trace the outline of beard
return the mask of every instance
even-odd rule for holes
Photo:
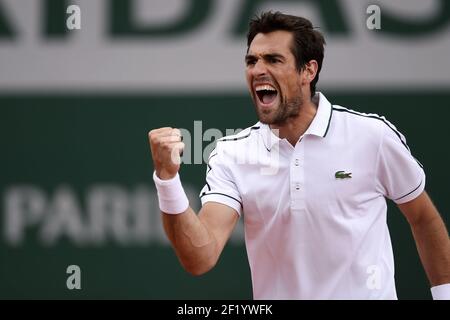
[[[276,109],[272,110],[264,110],[260,109],[255,101],[254,101],[257,114],[259,121],[264,124],[281,126],[286,123],[288,119],[293,118],[299,115],[301,107],[303,103],[303,96],[298,96],[297,98],[288,99],[282,98],[279,105]],[[254,99],[258,99],[256,96]]]

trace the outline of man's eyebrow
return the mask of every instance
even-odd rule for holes
[[[267,53],[269,54],[264,54],[262,55],[263,59],[267,60],[270,59],[278,58],[279,59],[285,59],[285,58],[282,54],[276,53]],[[255,55],[251,54],[247,54],[245,57],[245,61],[256,60],[257,58]]]
[[[284,56],[282,54],[276,53],[272,53],[268,54],[264,54],[263,57],[265,59],[271,59],[275,58],[284,59]]]
[[[258,59],[255,57],[257,56],[255,56],[251,54],[246,54],[245,59],[245,61],[254,60]]]

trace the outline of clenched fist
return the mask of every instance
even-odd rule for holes
[[[182,141],[181,130],[168,127],[156,129],[149,131],[149,141],[155,170],[158,177],[163,180],[167,180],[173,178],[179,170],[181,161],[180,155],[184,148],[184,144]]]

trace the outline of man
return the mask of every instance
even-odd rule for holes
[[[396,202],[410,224],[422,262],[431,284],[433,297],[439,299],[450,299],[450,241],[444,224],[424,189],[425,175],[420,164],[412,156],[403,136],[385,118],[370,114],[363,114],[338,106],[334,106],[320,93],[315,92],[324,54],[324,39],[307,19],[269,11],[251,21],[248,36],[248,50],[245,58],[247,82],[260,122],[236,135],[219,140],[209,159],[205,186],[201,192],[202,208],[197,216],[190,207],[178,175],[180,166],[177,157],[184,147],[178,129],[162,128],[150,131],[149,135],[155,170],[154,179],[157,187],[164,228],[181,263],[187,271],[195,275],[203,274],[214,266],[241,214],[245,212],[245,237],[251,271],[254,299],[396,299],[393,254],[386,219],[386,197]]]

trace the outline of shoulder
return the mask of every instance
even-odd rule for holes
[[[365,134],[365,133],[378,135],[380,136],[384,135],[386,129],[390,130],[397,131],[396,127],[389,121],[383,116],[375,113],[365,113],[361,112],[338,105],[333,105],[332,108],[333,114],[333,118],[338,119],[337,124],[343,127],[348,130],[354,131],[358,134]]]
[[[217,140],[217,143],[234,142],[242,141],[246,139],[249,141],[255,138],[256,136],[256,132],[261,128],[261,124],[259,122],[254,125],[246,128],[236,134],[225,136]]]
[[[247,153],[251,146],[256,145],[260,135],[260,129],[262,128],[262,124],[258,122],[254,125],[246,128],[235,134],[225,136],[221,138],[216,141],[216,145],[214,149],[211,153],[210,158],[217,155],[220,157],[216,157],[215,161],[221,161],[217,159],[222,159],[222,161],[226,161],[243,155]]]
[[[217,140],[216,149],[226,150],[230,151],[232,150],[243,149],[247,148],[249,144],[253,144],[257,140],[259,136],[259,132],[262,126],[259,122],[254,125],[246,128],[236,134],[225,136]]]
[[[409,148],[406,143],[406,137],[399,131],[395,125],[384,117],[375,113],[366,113],[360,112],[337,105],[333,105],[333,116],[339,120],[336,122],[338,127],[342,130],[353,133],[351,134],[360,138],[364,137],[372,140],[377,143],[381,143],[383,140],[390,139],[394,140],[400,143],[409,150]]]

